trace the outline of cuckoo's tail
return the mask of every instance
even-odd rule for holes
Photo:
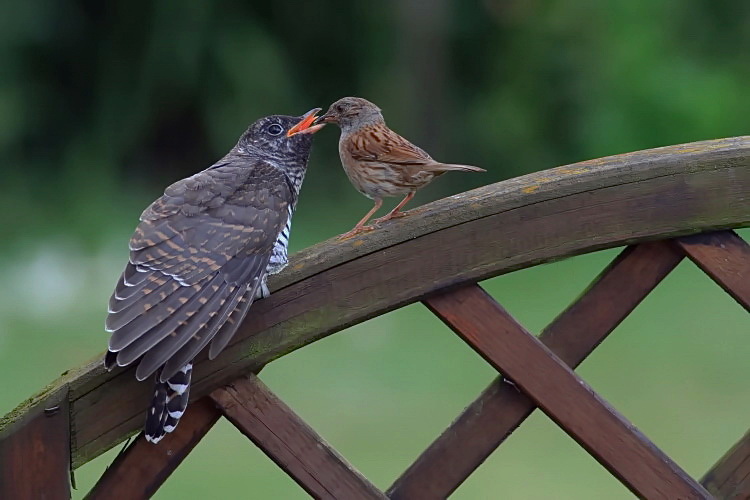
[[[156,373],[156,384],[150,408],[147,415],[144,433],[146,440],[152,443],[157,443],[168,433],[174,430],[183,414],[188,403],[190,383],[192,371],[192,362],[184,366],[173,376],[165,382],[159,382],[159,372]]]

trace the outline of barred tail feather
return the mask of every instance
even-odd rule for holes
[[[144,432],[146,440],[152,443],[157,443],[168,433],[174,431],[188,404],[190,383],[192,371],[192,363],[190,362],[184,366],[173,376],[165,382],[159,382],[159,375],[157,371],[155,389],[150,409],[148,410]]]

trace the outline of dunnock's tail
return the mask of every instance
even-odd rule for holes
[[[458,164],[448,164],[436,162],[434,163],[430,163],[426,165],[426,169],[435,172],[459,171],[478,172],[486,172],[486,170],[475,166],[466,165]]]

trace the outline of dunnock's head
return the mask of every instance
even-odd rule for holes
[[[334,123],[339,125],[343,132],[358,128],[364,125],[384,122],[380,109],[373,103],[362,98],[356,97],[344,97],[333,103],[329,108],[327,112],[316,120],[316,123]]]

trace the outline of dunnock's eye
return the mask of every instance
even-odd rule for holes
[[[339,113],[343,113],[344,111],[344,106],[340,104],[336,106],[336,111]]]
[[[268,126],[267,131],[270,135],[274,136],[278,136],[279,135],[283,132],[283,128],[278,124],[275,124],[275,123]]]

